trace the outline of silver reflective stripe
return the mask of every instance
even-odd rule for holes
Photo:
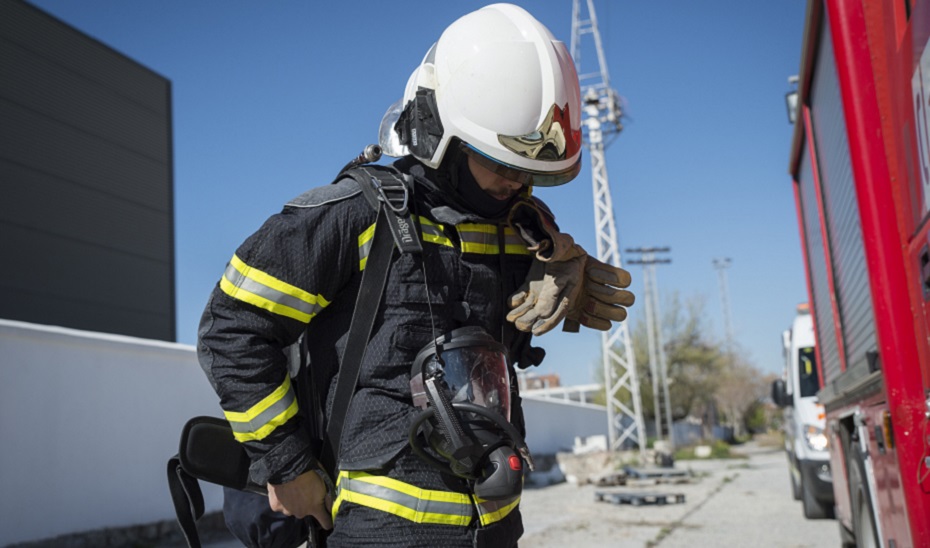
[[[459,225],[456,228],[460,236],[462,252],[466,253],[489,254],[498,254],[499,252],[497,227],[493,225],[481,224],[473,224],[472,223]]]
[[[227,414],[227,419],[234,432],[244,434],[254,433],[258,431],[279,415],[285,412],[295,401],[295,393],[290,385],[286,394],[279,400],[273,404],[249,421],[245,422],[229,420],[229,414]]]
[[[367,259],[371,249],[373,241],[373,238],[367,241],[363,244],[359,246],[359,259],[360,263],[364,262]]]
[[[224,277],[233,285],[277,304],[283,305],[297,310],[311,316],[318,314],[324,308],[317,304],[312,304],[267,286],[245,276],[241,273],[230,263],[225,270]]]
[[[505,234],[505,245],[518,245],[525,246],[526,244],[522,238],[516,234],[506,231]]]
[[[423,499],[386,487],[363,481],[352,479],[343,475],[340,481],[340,490],[344,489],[356,493],[366,495],[394,503],[420,513],[438,514],[468,518],[472,516],[473,509],[471,504],[465,504],[427,500]]]
[[[463,242],[466,242],[480,244],[497,246],[498,237],[497,233],[490,233],[481,231],[463,230],[459,230],[460,237]]]

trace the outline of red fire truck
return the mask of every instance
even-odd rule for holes
[[[826,411],[837,516],[845,545],[902,547],[930,545],[930,399],[930,129],[930,0],[811,0],[807,10],[790,166],[797,206],[809,296],[815,320],[817,363],[823,384],[818,396]]]

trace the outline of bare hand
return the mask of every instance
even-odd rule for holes
[[[332,529],[333,525],[331,516],[332,500],[327,491],[325,484],[315,471],[311,470],[300,475],[291,481],[280,485],[267,484],[269,503],[272,510],[291,516],[301,518],[312,515],[324,529]]]

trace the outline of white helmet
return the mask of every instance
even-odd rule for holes
[[[580,169],[581,151],[581,114],[579,85],[575,66],[564,44],[554,38],[548,29],[522,8],[508,4],[494,4],[461,17],[447,28],[410,77],[402,100],[391,107],[382,122],[380,142],[387,155],[412,154],[429,167],[438,168],[453,141],[481,164],[512,180],[526,184],[552,186],[566,183],[575,177]]]

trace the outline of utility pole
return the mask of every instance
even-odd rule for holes
[[[605,159],[605,137],[611,141],[622,131],[619,94],[610,86],[609,75],[596,17],[593,0],[586,0],[587,18],[582,17],[582,0],[573,0],[571,52],[578,71],[583,105],[582,111],[585,143],[590,150],[598,260],[622,268]],[[638,446],[641,461],[645,461],[646,442],[635,359],[626,322],[613,323],[610,330],[602,333],[602,356],[608,418],[609,450],[619,450],[628,441]],[[582,39],[586,36],[593,37],[599,71],[586,74],[581,71]]]
[[[670,251],[670,247],[653,247],[649,248],[631,248],[625,250],[627,254],[634,253],[641,254],[641,259],[629,260],[628,264],[642,264],[646,315],[648,348],[652,381],[656,435],[657,440],[662,440],[662,417],[664,413],[668,442],[674,449],[673,428],[668,381],[668,368],[662,326],[662,318],[659,306],[659,295],[656,271],[656,264],[671,264],[671,259],[655,257],[657,253],[666,253]]]
[[[717,269],[723,315],[726,341],[726,350],[728,359],[731,365],[733,364],[733,342],[734,342],[730,311],[726,270],[730,267],[731,262],[731,258],[713,258],[713,267]]]

